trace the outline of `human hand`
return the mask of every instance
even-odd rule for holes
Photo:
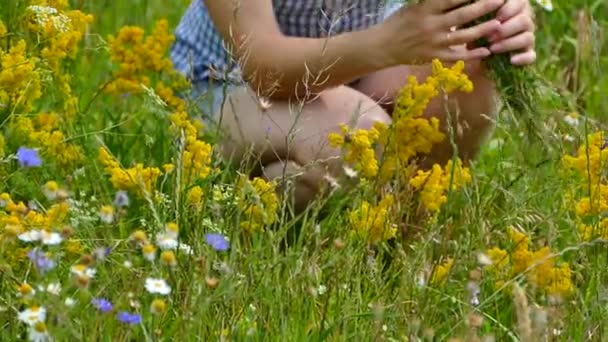
[[[501,23],[496,33],[489,37],[490,44],[490,51],[496,54],[500,53],[513,52],[510,60],[513,65],[527,65],[532,63],[536,60],[535,43],[535,37],[534,33],[535,29],[532,8],[528,0],[507,0],[505,4],[498,10],[496,17]]]
[[[504,0],[481,0],[468,4],[469,0],[427,0],[420,3],[402,8],[387,19],[382,26],[384,32],[383,37],[386,48],[393,64],[420,64],[427,63],[436,58],[449,62],[484,58],[492,54],[488,47],[479,47],[460,49],[455,49],[454,46],[467,46],[481,38],[488,37],[495,33],[501,26],[499,19],[492,19],[469,27],[465,27],[477,19],[504,7]],[[510,4],[501,16],[509,15],[512,11]]]

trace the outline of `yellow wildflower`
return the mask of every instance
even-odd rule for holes
[[[36,63],[33,59],[26,56],[26,41],[20,40],[8,50],[8,53],[0,49],[0,104],[13,108],[19,108],[26,112],[31,110],[32,103],[42,96],[40,81],[40,75],[36,67]]]
[[[589,241],[600,238],[608,241],[608,218],[604,218],[596,225],[589,225],[581,223],[578,228],[579,232],[581,236],[583,241]]]
[[[248,231],[253,231],[262,230],[265,226],[270,225],[275,222],[278,217],[277,213],[279,202],[275,190],[276,185],[272,182],[268,182],[262,178],[256,177],[250,181],[246,176],[242,175],[239,179],[237,186],[239,193],[239,205],[242,215],[242,219],[240,224],[242,228]]]
[[[163,171],[166,173],[170,173],[174,170],[175,166],[174,164],[168,163],[163,165]]]
[[[586,180],[585,184],[589,184],[593,185],[597,185],[602,174],[602,166],[605,166],[608,161],[608,149],[604,148],[604,136],[602,132],[599,132],[588,135],[587,144],[582,144],[578,149],[575,155],[567,155],[563,157],[563,164],[567,169],[574,170],[582,177]]]
[[[512,246],[509,252],[496,247],[487,251],[487,253],[494,263],[487,268],[496,278],[496,284],[497,288],[501,287],[508,279],[508,277],[515,277],[521,274],[525,274],[526,278],[530,284],[550,295],[560,296],[564,297],[568,295],[572,292],[571,271],[568,264],[564,263],[556,267],[557,256],[553,255],[549,247],[545,246],[537,250],[530,250],[530,240],[527,235],[511,227],[509,227],[507,232]]]
[[[342,136],[335,133],[329,135],[329,140],[332,147],[338,147],[343,146],[345,149],[344,161],[348,163],[354,163],[356,170],[360,171],[365,178],[370,178],[376,176],[378,169],[378,164],[375,153],[374,145],[380,137],[380,133],[376,127],[367,130],[361,129],[357,129],[351,132],[347,125],[341,125]]]
[[[353,233],[361,238],[365,239],[370,243],[375,244],[381,241],[385,241],[395,237],[397,230],[394,224],[392,224],[389,217],[391,208],[394,202],[394,197],[391,195],[387,195],[375,206],[364,200],[359,207],[349,213],[349,222]]]
[[[464,168],[458,159],[454,169],[451,159],[446,165],[444,170],[438,164],[434,164],[431,170],[428,171],[418,170],[416,176],[410,179],[409,183],[415,190],[420,191],[420,199],[423,206],[431,212],[438,212],[443,204],[447,201],[446,193],[450,187],[453,192],[471,181],[471,176],[468,168]]]
[[[39,147],[44,154],[50,157],[57,163],[59,167],[70,167],[75,165],[84,159],[81,147],[77,145],[66,142],[66,137],[56,126],[54,114],[50,114],[44,116],[41,120],[33,120],[28,117],[22,116],[17,117],[10,125],[10,130],[12,134],[18,141],[22,141],[30,146]]]
[[[138,163],[134,167],[127,169],[121,168],[119,164],[110,154],[106,148],[102,147],[99,150],[99,160],[104,165],[106,173],[110,176],[110,180],[115,188],[122,190],[131,190],[138,194],[147,193],[151,193],[155,185],[157,180],[161,173],[159,169],[154,167],[144,167],[143,164]]]
[[[554,267],[549,270],[549,274],[547,276],[547,281],[546,290],[549,295],[558,296],[563,298],[569,296],[573,291],[573,285],[571,280],[572,276],[570,267],[567,263],[563,263],[558,267]]]
[[[434,285],[439,285],[445,281],[453,266],[454,261],[452,258],[448,258],[447,260],[440,264],[435,265],[430,279],[430,283]]]
[[[164,300],[160,299],[154,299],[151,304],[150,309],[151,313],[158,315],[164,313],[166,310],[166,303]]]
[[[203,195],[203,191],[201,187],[199,186],[194,186],[189,191],[188,190],[187,201],[190,205],[197,206],[202,202]]]
[[[177,259],[174,252],[170,250],[167,250],[160,253],[160,261],[164,264],[168,266],[172,266],[172,267],[177,265]]]
[[[118,65],[118,69],[113,73],[113,81],[106,87],[106,91],[114,94],[133,93],[142,93],[141,83],[150,87],[150,79],[146,74],[150,72],[167,72],[174,76],[178,74],[173,71],[173,66],[166,53],[175,38],[169,33],[168,22],[164,19],[157,22],[153,32],[144,40],[144,31],[141,27],[127,26],[120,29],[117,36],[109,36],[108,41],[110,48],[111,60]],[[168,96],[167,90],[164,86],[156,87],[164,97]]]
[[[64,249],[67,253],[69,256],[74,257],[79,256],[83,254],[85,249],[81,242],[78,240],[71,239],[67,241],[66,241],[64,245]]]

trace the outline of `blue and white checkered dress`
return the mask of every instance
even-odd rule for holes
[[[344,32],[364,29],[381,22],[386,15],[394,10],[396,6],[386,6],[386,0],[272,0],[276,19],[283,34],[290,36],[309,37],[324,37]],[[186,75],[192,83],[206,82],[210,79],[224,79],[235,80],[239,79],[238,70],[226,50],[221,37],[215,28],[203,0],[193,0],[186,13],[179,24],[175,33],[176,39],[171,51],[171,57],[175,68]]]

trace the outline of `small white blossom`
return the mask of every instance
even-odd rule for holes
[[[566,115],[564,118],[564,120],[567,124],[571,126],[576,127],[579,125],[580,121],[578,117],[578,114],[574,113],[573,113]]]
[[[61,284],[57,282],[56,283],[52,283],[48,284],[44,290],[49,293],[55,295],[59,295],[62,289]]]
[[[158,247],[164,250],[175,250],[178,246],[178,242],[176,238],[175,238],[173,234],[165,233],[160,233],[156,235],[156,243]]]
[[[67,297],[64,301],[64,305],[68,306],[66,307],[71,307],[75,306],[76,302],[73,298],[69,297]]]
[[[167,295],[170,294],[171,290],[170,286],[167,283],[164,279],[148,278],[145,281],[145,286],[146,290],[150,293],[154,293],[163,295]]]
[[[26,242],[33,242],[38,241],[42,238],[41,233],[39,230],[32,230],[22,233],[18,236],[19,240]]]
[[[478,263],[482,266],[489,266],[493,264],[493,263],[490,257],[487,255],[483,253],[478,253],[477,258]]]
[[[53,232],[41,231],[41,239],[43,244],[46,245],[56,245],[60,244],[63,240],[63,238],[59,233],[55,232]]]
[[[318,295],[322,295],[326,293],[327,291],[327,287],[324,285],[319,285],[317,289],[317,291]]]
[[[183,253],[187,255],[191,255],[193,254],[193,250],[191,246],[183,243],[180,243],[178,247],[178,250]]]
[[[354,178],[357,177],[358,173],[353,169],[347,166],[344,166],[343,169],[346,176],[350,178]]]

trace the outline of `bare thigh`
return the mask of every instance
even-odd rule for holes
[[[264,165],[269,165],[278,161],[289,161],[301,166],[308,166],[304,180],[313,188],[321,179],[326,171],[335,175],[341,170],[340,151],[328,145],[327,137],[329,133],[338,131],[340,124],[346,123],[354,127],[368,129],[377,121],[389,123],[390,119],[385,110],[369,97],[358,91],[345,86],[326,90],[314,99],[306,102],[290,101],[272,101],[267,104],[262,104],[254,92],[249,87],[240,87],[232,93],[221,112],[222,127],[227,134],[222,145],[224,156],[238,162],[252,155]]]
[[[451,95],[448,103],[440,96],[431,101],[425,112],[425,118],[435,117],[439,119],[443,133],[448,133],[448,117],[452,118],[451,122],[455,132],[454,138],[458,148],[460,157],[466,161],[474,158],[483,142],[493,127],[493,120],[497,112],[497,98],[494,84],[487,76],[478,63],[467,63],[465,71],[474,84],[474,89],[472,93],[455,93]],[[416,76],[419,82],[423,82],[431,72],[431,65],[415,66],[409,66],[403,65],[379,71],[362,78],[357,85],[357,89],[382,105],[387,111],[391,112],[394,98],[398,92],[406,83],[410,75]],[[453,155],[452,147],[447,139],[444,143],[436,145],[433,149],[432,154],[426,164],[434,162],[443,163]]]

